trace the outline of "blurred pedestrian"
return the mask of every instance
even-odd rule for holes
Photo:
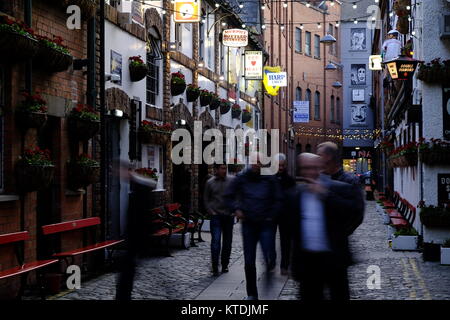
[[[128,170],[128,163],[121,162],[119,175],[126,176],[130,179],[130,190],[127,217],[127,225],[125,234],[126,246],[126,253],[120,262],[119,271],[119,275],[116,290],[116,300],[127,301],[131,299],[136,266],[136,261],[139,254],[145,252],[146,237],[147,231],[146,214],[153,206],[153,198],[151,193],[156,187],[156,181],[144,176]]]
[[[347,272],[350,254],[349,254],[347,226],[360,218],[358,214],[361,210],[351,210],[360,203],[354,203],[355,186],[332,180],[320,174],[323,169],[323,161],[317,154],[303,153],[298,156],[297,162],[300,178],[303,183],[299,184],[288,193],[287,208],[289,213],[293,244],[292,264],[291,268],[294,279],[300,282],[300,293],[302,300],[324,300],[324,290],[325,286],[329,287],[332,300],[349,300],[349,290]]]
[[[276,232],[276,220],[282,205],[282,196],[278,181],[274,175],[261,175],[261,168],[262,165],[260,160],[262,155],[256,152],[250,154],[250,164],[248,168],[238,174],[230,185],[225,194],[225,200],[240,221],[242,221],[242,231],[245,266],[246,286],[248,296],[246,300],[258,300],[256,261],[257,244],[260,243],[263,253],[268,274],[272,271],[276,264],[275,238]]]
[[[282,275],[288,275],[288,270],[290,258],[290,248],[291,242],[290,229],[288,216],[286,210],[282,208],[278,218],[278,224],[280,236],[281,257],[280,266],[280,270]],[[295,186],[295,179],[291,176],[289,174],[287,170],[287,160],[285,154],[278,154],[279,168],[276,176],[280,184],[281,189],[283,197],[287,196],[287,191]]]
[[[225,205],[223,197],[226,189],[234,178],[233,176],[227,175],[227,164],[214,164],[214,176],[212,177],[206,182],[204,192],[204,205],[208,215],[212,218],[210,219],[211,237],[211,250],[212,272],[216,277],[219,273],[218,267],[220,253],[221,255],[221,259],[222,273],[228,272],[228,267],[231,255],[234,217],[230,209]]]

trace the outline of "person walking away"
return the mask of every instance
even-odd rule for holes
[[[321,173],[323,166],[322,158],[317,155],[309,153],[303,153],[298,156],[297,164],[302,184],[299,184],[288,193],[287,200],[287,208],[289,215],[293,248],[291,270],[293,278],[300,282],[300,295],[302,300],[324,300],[324,286],[329,287],[332,300],[348,300],[350,296],[349,289],[347,271],[350,253],[348,245],[348,235],[345,226],[354,224],[353,220],[360,220],[359,214],[362,209],[352,210],[352,207],[360,205],[354,202],[354,195],[356,186],[326,178],[322,178]]]
[[[229,209],[224,202],[224,192],[234,178],[233,176],[227,175],[227,164],[215,164],[214,167],[215,174],[206,182],[204,192],[204,205],[207,212],[211,217],[210,224],[212,240],[211,241],[211,251],[212,271],[214,276],[219,275],[218,264],[219,266],[219,256],[221,256],[222,273],[228,272],[228,267],[231,255],[234,217]]]
[[[290,258],[290,254],[291,238],[289,233],[290,229],[289,222],[286,210],[282,209],[279,215],[278,222],[280,237],[281,258],[280,265],[280,270],[282,275],[288,275],[288,270]],[[279,182],[281,189],[283,197],[286,195],[288,190],[292,188],[296,185],[295,179],[287,173],[287,162],[285,154],[278,154],[279,168],[276,176]]]
[[[242,231],[245,266],[246,287],[248,296],[247,300],[258,300],[256,264],[256,254],[258,241],[260,243],[263,253],[268,273],[273,270],[276,264],[275,237],[276,233],[276,220],[282,205],[282,197],[279,183],[274,175],[261,175],[261,154],[257,153],[250,153],[250,164],[248,168],[238,174],[225,193],[225,200],[240,221],[242,221]]]

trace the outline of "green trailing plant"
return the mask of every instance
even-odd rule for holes
[[[77,107],[73,108],[70,114],[70,117],[77,119],[89,121],[100,121],[100,117],[99,113],[94,110],[91,106],[82,104],[78,104]]]
[[[37,93],[31,94],[27,92],[22,92],[21,94],[24,98],[24,99],[20,105],[18,106],[16,111],[26,113],[34,112],[41,113],[47,113],[47,105],[46,107],[47,102],[43,99],[41,95]]]
[[[418,236],[418,232],[412,227],[410,228],[402,228],[395,232],[394,235],[395,237],[400,236]]]
[[[38,35],[36,37],[39,42],[45,46],[60,52],[64,54],[70,55],[70,52],[67,46],[64,45],[62,37],[57,36],[53,36],[53,39],[50,38],[46,36]]]
[[[446,228],[450,227],[450,205],[448,204],[445,206],[432,206],[434,205],[425,206],[425,204],[422,200],[418,207],[421,208],[420,213],[420,219],[423,224],[428,227],[442,227]]]
[[[34,39],[36,39],[34,30],[33,29],[28,27],[24,22],[18,22],[11,19],[6,16],[0,16],[0,32],[13,32]]]
[[[50,152],[48,149],[42,149],[38,147],[34,147],[36,148],[31,148],[25,149],[23,156],[21,158],[25,163],[29,165],[40,166],[53,166],[53,162],[51,161]]]
[[[91,167],[97,167],[99,166],[99,162],[93,159],[92,158],[90,155],[83,153],[84,154],[80,154],[75,160],[74,163],[80,166]]]

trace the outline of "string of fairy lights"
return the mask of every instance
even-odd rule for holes
[[[298,126],[295,130],[295,135],[299,137],[304,137],[321,138],[339,140],[372,140],[378,135],[381,130],[379,129],[371,130],[373,129],[349,129],[331,128],[327,128],[316,126]]]

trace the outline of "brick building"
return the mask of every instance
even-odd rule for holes
[[[340,143],[339,137],[340,133],[342,116],[342,96],[338,82],[342,84],[342,73],[340,61],[339,35],[340,7],[339,1],[330,2],[320,1],[264,1],[265,48],[269,55],[266,65],[273,66],[281,66],[282,70],[287,72],[288,80],[287,87],[281,87],[277,96],[265,95],[263,115],[265,128],[280,128],[280,151],[288,155],[290,170],[293,174],[295,155],[306,151],[315,152],[316,145],[323,141],[334,140]],[[309,101],[309,118],[307,123],[293,123],[292,117],[293,101]],[[327,34],[334,36],[337,41],[331,45],[325,45],[319,41]],[[334,65],[335,70],[326,72],[325,67],[329,64]]]

